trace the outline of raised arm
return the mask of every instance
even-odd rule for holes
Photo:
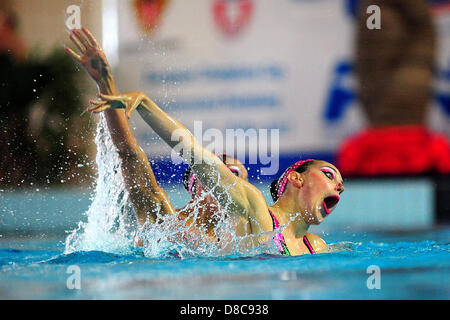
[[[163,111],[149,98],[144,93],[136,92],[130,92],[114,96],[99,94],[102,100],[90,102],[95,105],[88,110],[95,112],[101,112],[109,108],[125,107],[127,117],[136,109],[149,126],[175,151],[190,165],[205,188],[213,193],[214,197],[229,215],[235,216],[250,220],[252,228],[260,226],[266,231],[272,228],[267,210],[267,205],[263,196],[258,189],[246,181],[235,176],[219,158],[201,145],[184,125]],[[247,229],[247,233],[252,231]]]
[[[124,111],[119,109],[110,109],[105,111],[105,116],[112,140],[117,149],[122,162],[122,171],[128,192],[140,225],[144,224],[148,220],[153,223],[156,219],[156,214],[172,214],[174,210],[164,190],[158,185],[147,157],[138,144],[133,134]],[[66,51],[77,61],[81,64],[91,77],[97,84],[99,91],[104,94],[116,94],[116,88],[111,70],[106,57],[101,47],[91,33],[85,27],[81,30],[75,30],[70,34],[70,38],[78,49],[78,53],[67,47]]]

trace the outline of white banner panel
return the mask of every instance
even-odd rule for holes
[[[279,129],[280,138],[279,153],[306,152],[334,152],[343,138],[357,131],[365,125],[365,120],[354,99],[355,81],[352,69],[352,59],[355,21],[348,9],[348,0],[236,0],[232,1],[216,0],[170,0],[160,12],[148,7],[148,15],[160,14],[159,24],[147,35],[140,26],[135,13],[134,1],[118,1],[119,40],[119,62],[116,72],[119,91],[139,90],[145,92],[162,107],[192,130],[195,122],[201,120],[203,130],[215,128],[224,131],[231,128]],[[154,155],[161,152],[167,153],[167,148],[146,124],[136,114],[133,120],[136,136],[147,153]],[[448,34],[440,33],[441,40],[439,60],[448,62]],[[434,115],[436,126],[443,130],[448,124],[448,118]],[[448,24],[442,16],[438,27],[445,29]]]

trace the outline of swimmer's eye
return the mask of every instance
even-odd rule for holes
[[[324,172],[325,175],[331,180],[333,180],[334,177],[333,176],[330,172]]]
[[[240,172],[239,168],[235,167],[229,167],[229,170],[235,175],[239,177],[240,177]]]
[[[328,169],[324,168],[320,170],[326,175],[324,176],[326,176],[331,180],[333,180],[335,177],[334,173]]]

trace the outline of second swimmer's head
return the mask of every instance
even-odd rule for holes
[[[221,160],[229,169],[232,173],[241,178],[248,181],[248,172],[243,164],[237,159],[226,154],[220,154],[216,156],[218,156]],[[190,193],[193,198],[199,188],[203,188],[200,182],[190,167],[188,167],[185,172],[183,178],[183,184],[186,190]]]

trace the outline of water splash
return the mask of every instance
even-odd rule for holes
[[[158,217],[161,223],[154,225],[148,225],[141,228],[137,235],[143,241],[143,254],[148,257],[154,258],[167,257],[187,258],[200,257],[238,257],[254,255],[258,255],[268,252],[268,247],[261,245],[253,245],[259,240],[261,235],[252,235],[240,236],[236,235],[233,226],[233,221],[227,218],[223,210],[219,210],[211,218],[215,220],[214,233],[216,239],[220,239],[220,241],[211,241],[206,232],[206,227],[192,227],[195,223],[191,225],[187,225],[185,221],[181,221],[177,215]],[[201,198],[196,201],[189,203],[184,209],[192,212],[191,218],[195,221],[199,218],[199,202],[203,200]],[[211,192],[205,192],[204,197],[210,196]],[[267,238],[271,236],[273,232],[268,232]],[[277,252],[275,246],[273,246],[273,253]]]
[[[145,225],[139,229],[136,219],[124,182],[121,169],[121,162],[108,130],[105,118],[101,115],[97,127],[95,141],[97,148],[96,162],[98,170],[98,174],[92,203],[85,214],[87,221],[80,222],[77,228],[70,232],[65,242],[65,255],[81,251],[101,251],[110,253],[127,255],[141,253],[150,258],[175,257],[179,258],[196,257],[241,256],[258,255],[264,253],[278,253],[272,241],[265,241],[265,245],[261,243],[261,235],[249,235],[240,237],[235,234],[232,221],[225,216],[226,207],[222,212],[217,212],[217,223],[214,230],[216,237],[221,241],[209,241],[207,236],[201,229],[194,230],[188,226],[175,215],[158,216],[159,223]],[[143,248],[136,248],[134,244],[136,237],[143,242]],[[267,232],[263,236],[270,240],[275,232]],[[194,210],[194,219],[198,218],[198,210]],[[212,195],[213,191],[206,192],[204,196]],[[190,206],[198,206],[198,202],[192,202]]]
[[[65,248],[66,254],[78,251],[88,251],[97,250],[116,253],[128,254],[132,251],[133,230],[135,230],[136,224],[132,207],[128,199],[129,195],[125,188],[120,166],[121,162],[108,130],[104,115],[101,115],[97,128],[95,139],[95,143],[97,147],[96,163],[98,170],[98,176],[96,180],[96,185],[92,203],[84,215],[88,217],[86,222],[80,222],[77,229],[72,231],[66,239]]]

